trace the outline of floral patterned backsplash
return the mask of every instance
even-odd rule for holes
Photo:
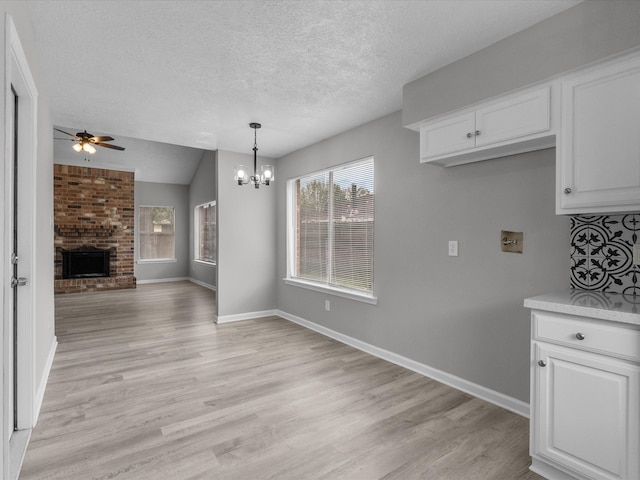
[[[640,214],[594,216],[571,216],[571,288],[600,291],[633,295],[640,295],[640,266],[633,264],[633,244],[640,244]]]

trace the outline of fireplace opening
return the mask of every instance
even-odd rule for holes
[[[63,264],[62,275],[64,279],[102,277],[110,277],[110,250],[104,250],[89,246],[84,246],[74,250],[62,250]]]

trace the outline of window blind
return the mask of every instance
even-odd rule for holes
[[[216,202],[210,202],[195,207],[194,217],[195,221],[195,237],[196,241],[195,250],[196,260],[212,263],[216,262],[216,228],[217,224],[216,217]]]
[[[139,206],[138,226],[139,238],[139,259],[144,260],[175,259],[175,242],[174,225],[175,211],[173,206]]]
[[[375,205],[374,176],[374,159],[369,159],[301,177],[295,181],[296,206],[295,223],[295,277],[325,284],[335,287],[373,293],[373,252]]]

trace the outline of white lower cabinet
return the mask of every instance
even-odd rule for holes
[[[533,460],[531,469],[549,479],[640,480],[640,354],[639,329],[630,326],[566,315],[534,311],[532,315],[531,426],[530,452]]]

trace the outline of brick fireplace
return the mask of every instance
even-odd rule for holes
[[[55,293],[72,293],[131,288],[137,287],[134,272],[134,174],[130,172],[54,164],[54,231],[55,253]],[[96,249],[109,251],[108,276],[88,276],[77,278],[63,278],[63,252],[78,251],[93,251]]]

